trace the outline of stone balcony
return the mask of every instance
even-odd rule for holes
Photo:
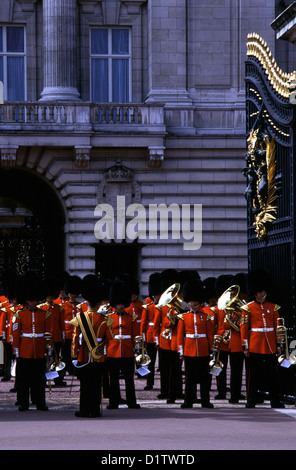
[[[12,165],[18,148],[22,146],[73,147],[77,160],[86,162],[90,149],[94,147],[141,147],[147,148],[148,158],[152,165],[157,161],[157,167],[163,159],[164,151],[164,141],[166,132],[164,105],[154,104],[98,104],[81,102],[77,103],[51,102],[21,102],[5,103],[0,105],[0,149],[2,164]]]

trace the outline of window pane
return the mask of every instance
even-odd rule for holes
[[[91,53],[94,54],[108,54],[108,30],[104,29],[92,29],[91,32]]]
[[[20,57],[7,57],[7,95],[8,101],[22,101],[25,99],[24,80],[24,58]]]
[[[92,59],[91,63],[92,73],[92,102],[108,102],[108,59]]]
[[[112,75],[113,73],[112,82],[112,102],[119,102],[123,103],[129,101],[129,61],[126,59],[114,59],[112,62]]]
[[[4,28],[0,27],[0,52],[3,52],[3,29]]]
[[[116,29],[112,30],[112,53],[115,54],[128,54],[129,52],[129,31],[125,29]]]
[[[7,52],[24,52],[24,28],[22,27],[7,27]]]

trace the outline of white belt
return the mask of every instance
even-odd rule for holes
[[[274,331],[274,328],[251,328],[251,331],[258,332],[265,332]]]
[[[37,337],[43,337],[44,335],[43,333],[39,334],[31,333],[22,333],[22,337],[28,337],[32,338]]]
[[[186,338],[193,338],[193,339],[197,338],[206,337],[206,334],[186,334]]]
[[[125,339],[129,339],[132,337],[129,335],[116,335],[115,334],[114,339],[120,339],[118,340]]]

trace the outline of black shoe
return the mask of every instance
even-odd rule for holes
[[[157,398],[162,399],[167,399],[168,397],[168,396],[162,393],[161,393],[157,395]]]
[[[29,409],[29,407],[23,406],[19,406],[18,410],[19,408],[19,411],[28,411]]]
[[[12,392],[17,392],[17,388],[15,387],[14,387],[8,391]]]
[[[118,405],[114,405],[108,404],[106,407],[106,409],[110,409],[108,410],[113,409],[118,409]]]
[[[78,411],[75,412],[75,417],[82,417],[87,418],[89,417],[89,413],[85,413]]]
[[[274,402],[271,402],[271,408],[285,408],[285,406],[282,402],[278,401]]]
[[[214,408],[214,405],[211,403],[204,403],[203,405],[202,403],[202,408]]]
[[[96,418],[101,417],[101,413],[100,412],[96,412],[94,413],[90,413],[90,417],[92,418]]]
[[[226,397],[226,393],[225,395],[223,394],[218,393],[214,398],[217,399],[225,399]]]
[[[175,404],[175,399],[167,399],[167,402],[165,403],[170,404]]]
[[[187,408],[191,408],[194,406],[192,404],[185,402],[179,406],[184,409]]]
[[[140,404],[137,404],[137,403],[133,405],[128,405],[128,408],[133,409],[140,409],[141,408]]]
[[[126,404],[127,403],[126,399],[120,398],[119,400],[119,404]]]
[[[48,407],[45,405],[39,405],[41,406],[37,406],[36,409],[42,411],[48,411]]]
[[[152,390],[153,388],[153,386],[146,385],[144,388],[144,390]]]
[[[238,404],[239,402],[239,400],[237,399],[232,398],[227,401],[231,404]]]
[[[253,401],[247,401],[246,406],[246,408],[255,408],[255,404],[256,405]]]

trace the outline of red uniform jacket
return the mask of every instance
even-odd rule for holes
[[[36,308],[33,312],[25,307],[24,309],[17,311],[13,317],[12,322],[12,327],[13,349],[16,357],[27,358],[44,358],[46,353],[44,334],[46,331],[46,311]]]
[[[78,312],[78,308],[79,302],[75,302],[73,303],[69,301],[64,303],[63,302],[64,312],[65,333],[65,338],[73,340],[72,339],[73,326],[70,322],[71,320],[75,318]]]
[[[144,334],[144,338],[147,343],[153,343],[155,342],[154,333],[154,323],[156,307],[154,302],[150,301],[151,302],[144,303],[143,306],[141,321],[140,335],[143,337]]]
[[[5,308],[4,308],[1,314],[0,321],[0,330],[2,333],[2,341],[6,343],[12,343],[12,319],[14,314],[19,310],[23,308],[22,304],[17,305],[9,304],[10,305]]]
[[[143,308],[143,304],[141,301],[137,300],[136,301],[131,303],[129,307],[125,309],[128,312],[132,314],[137,316],[137,317],[134,324],[135,333],[135,337],[136,336],[140,335],[141,323],[141,319]]]
[[[241,336],[242,344],[248,343],[249,352],[263,354],[274,354],[277,350],[277,340],[276,336],[277,320],[279,316],[278,310],[281,308],[277,305],[267,301],[262,304],[254,301],[247,304],[243,309],[248,316],[247,320],[241,327]]]
[[[79,323],[77,319],[78,315],[88,315],[89,318],[99,344],[103,344],[102,342],[106,340],[107,334],[107,330],[112,337],[112,332],[110,333],[111,324],[112,322],[110,318],[97,312],[97,311],[88,310],[84,312],[82,311],[76,315],[75,319],[71,320],[73,327],[73,331],[71,349],[71,355],[73,359],[77,358],[80,363],[95,362],[104,362],[105,358],[104,350],[100,358],[96,359],[91,356],[87,344],[83,338],[81,343],[79,337],[81,333],[81,329]]]
[[[218,334],[222,336],[225,332],[225,327],[227,327],[224,322],[225,318],[225,314],[224,310],[220,310],[217,306],[213,307],[212,306],[212,311],[215,312],[216,320],[216,334]],[[228,352],[229,350],[229,343],[224,343],[226,342],[222,341],[220,350]]]
[[[46,324],[47,332],[50,332],[52,335],[53,342],[56,343],[64,341],[65,337],[64,309],[62,305],[56,304],[51,305],[46,302],[37,306],[39,308],[47,312],[46,320]]]
[[[177,332],[177,337],[178,349],[181,355],[195,357],[209,356],[211,347],[212,347],[214,335],[214,324],[212,320],[213,313],[209,307],[200,307],[196,313],[190,311],[183,314],[178,323]]]
[[[135,332],[135,327],[134,323],[137,317],[125,311],[124,313],[120,315],[116,312],[112,312],[109,316],[113,320],[112,329],[114,334],[113,338],[110,331],[107,331],[107,357],[120,358],[126,358],[134,356],[134,343],[133,341],[136,335]]]
[[[171,350],[172,348],[172,339],[175,334],[174,327],[170,321],[168,317],[168,313],[171,308],[166,305],[162,307],[155,307],[154,330],[154,335],[156,344],[162,349]],[[162,334],[166,329],[171,329],[171,333],[168,339],[164,338]],[[176,348],[176,342],[175,345]],[[174,344],[174,339],[173,342]]]

